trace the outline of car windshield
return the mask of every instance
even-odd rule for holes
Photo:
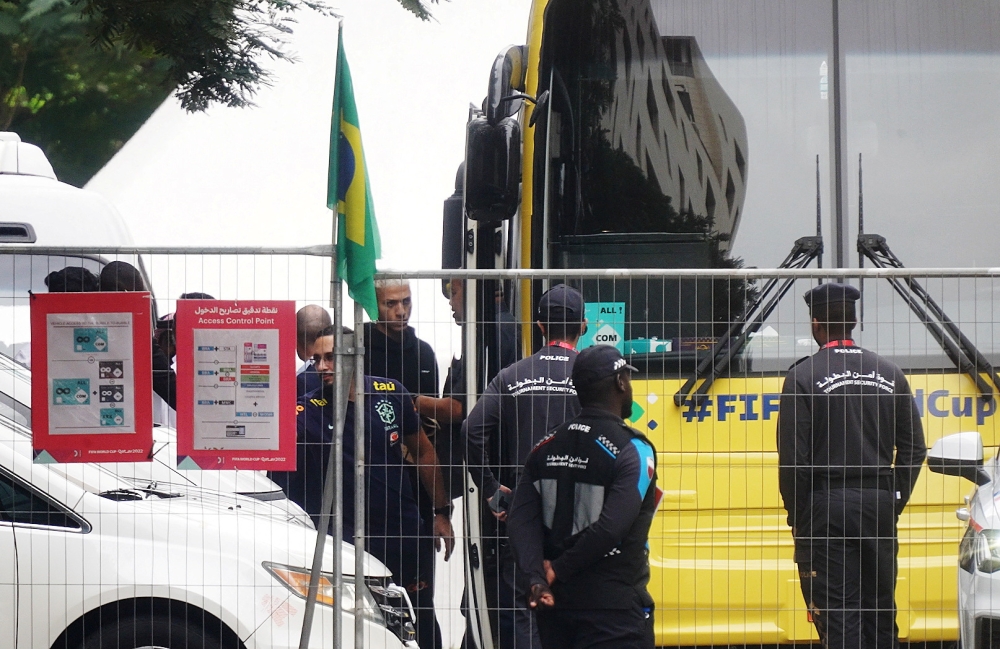
[[[96,258],[41,255],[0,255],[0,353],[14,359],[19,363],[26,366],[30,365],[29,343],[30,339],[30,294],[48,292],[45,282],[46,276],[50,273],[70,266],[83,267],[98,275],[105,262]]]

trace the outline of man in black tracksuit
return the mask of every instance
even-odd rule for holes
[[[540,351],[501,370],[469,413],[463,428],[468,469],[483,498],[483,511],[494,513],[483,516],[481,535],[484,541],[484,576],[487,587],[487,602],[500,649],[530,649],[539,647],[538,635],[523,596],[524,585],[517,572],[507,542],[506,507],[500,504],[509,499],[529,452],[551,430],[579,412],[580,406],[571,379],[573,364],[577,354],[575,346],[586,326],[584,299],[577,289],[559,283],[542,295],[538,304],[537,323],[547,342]],[[493,532],[495,543],[488,538]]]
[[[529,605],[538,609],[538,624],[543,649],[653,648],[653,601],[646,588],[649,578],[647,536],[658,503],[653,443],[624,423],[632,408],[631,371],[635,371],[613,346],[594,346],[579,353],[572,377],[584,410],[537,445],[527,460],[508,519],[511,544],[519,567],[530,576]]]
[[[897,566],[896,521],[908,501],[926,453],[921,421],[904,374],[894,363],[856,345],[850,336],[856,323],[855,302],[861,295],[855,287],[831,283],[818,286],[805,295],[812,320],[812,334],[822,349],[792,366],[785,379],[780,404],[778,428],[779,486],[795,541],[795,554],[804,598],[824,646],[830,649],[866,647],[899,647],[894,594]]]
[[[375,286],[379,315],[378,321],[364,324],[365,364],[365,374],[390,378],[401,382],[414,397],[418,412],[423,416],[433,416],[417,402],[418,397],[424,395],[436,397],[439,389],[438,367],[434,352],[430,344],[416,336],[415,329],[408,324],[412,309],[412,299],[408,280],[389,279],[376,281]]]

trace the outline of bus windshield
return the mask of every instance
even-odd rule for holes
[[[548,109],[534,131],[533,196],[537,240],[532,263],[543,268],[725,268],[777,266],[800,236],[822,235],[826,266],[857,266],[858,198],[852,200],[842,232],[832,227],[832,45],[835,38],[828,5],[762,0],[551,0],[545,10],[537,92],[549,91]],[[937,3],[845,3],[838,37],[844,52],[846,175],[858,180],[864,158],[865,231],[883,234],[907,267],[992,266],[1000,263],[988,237],[980,236],[983,214],[992,213],[1000,188],[966,189],[967,181],[999,165],[986,151],[1000,146],[1000,129],[968,131],[1000,86],[1000,50],[990,32],[995,7],[985,0],[972,0],[967,17],[944,12]],[[607,310],[620,309],[622,351],[648,355],[653,373],[685,373],[757,296],[760,283],[731,280],[608,280],[583,281],[585,298]],[[864,288],[863,324],[854,333],[860,344],[894,357],[906,368],[937,370],[952,367],[935,340],[888,283],[871,279],[849,281]],[[814,349],[802,295],[815,281],[798,280],[730,370],[780,372]],[[924,281],[936,300],[986,355],[1000,350],[993,328],[981,322],[981,303],[1000,297],[995,281],[978,279]],[[858,194],[860,182],[850,179],[846,188]]]
[[[696,37],[669,35],[658,25],[649,3],[620,0],[558,0],[550,3],[546,13],[540,85],[550,91],[552,108],[547,123],[537,133],[539,149],[549,152],[543,182],[550,232],[557,237],[603,233],[676,233],[714,235],[723,251],[738,227],[745,190],[747,134],[742,115],[714,76],[701,54]]]

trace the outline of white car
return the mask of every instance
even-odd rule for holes
[[[303,509],[289,499],[278,485],[267,478],[263,471],[184,471],[177,468],[177,432],[164,426],[158,426],[153,429],[153,453],[149,462],[119,462],[107,465],[108,470],[140,487],[163,490],[168,488],[175,491],[206,489],[225,493],[238,494],[264,501],[284,510],[289,520],[295,520],[312,527],[312,521]],[[0,352],[0,415],[31,428],[31,372]]]
[[[0,612],[0,649],[175,647],[289,648],[298,647],[316,531],[284,520],[284,514],[266,503],[233,495],[208,492],[180,494],[165,490],[139,489],[96,464],[33,464],[27,429],[0,418]],[[345,543],[340,550],[350,592],[344,600],[343,646],[353,643],[353,588],[365,588],[364,622],[367,647],[414,647],[410,603],[404,591],[391,584],[389,571],[375,559],[366,555],[365,580],[355,581],[353,547]],[[324,572],[310,646],[332,646],[333,575]],[[327,545],[323,566],[328,571],[333,561],[333,549]]]
[[[964,432],[946,436],[936,442],[928,454],[928,467],[932,472],[965,477],[976,485],[972,494],[966,498],[967,507],[957,510],[956,515],[960,519],[969,524],[959,546],[958,589],[960,637],[962,649],[990,649],[1000,646],[1000,505],[998,501],[1000,497],[1000,462],[996,456],[985,462],[982,438],[978,432]]]

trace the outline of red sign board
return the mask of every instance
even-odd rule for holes
[[[175,315],[177,347],[177,389],[178,467],[182,469],[225,469],[296,470],[296,442],[295,303],[291,301],[262,301],[180,300]]]
[[[142,292],[33,294],[31,298],[33,438],[34,461],[38,463],[71,462],[125,462],[148,461],[152,448],[152,420],[151,305],[149,293]]]

